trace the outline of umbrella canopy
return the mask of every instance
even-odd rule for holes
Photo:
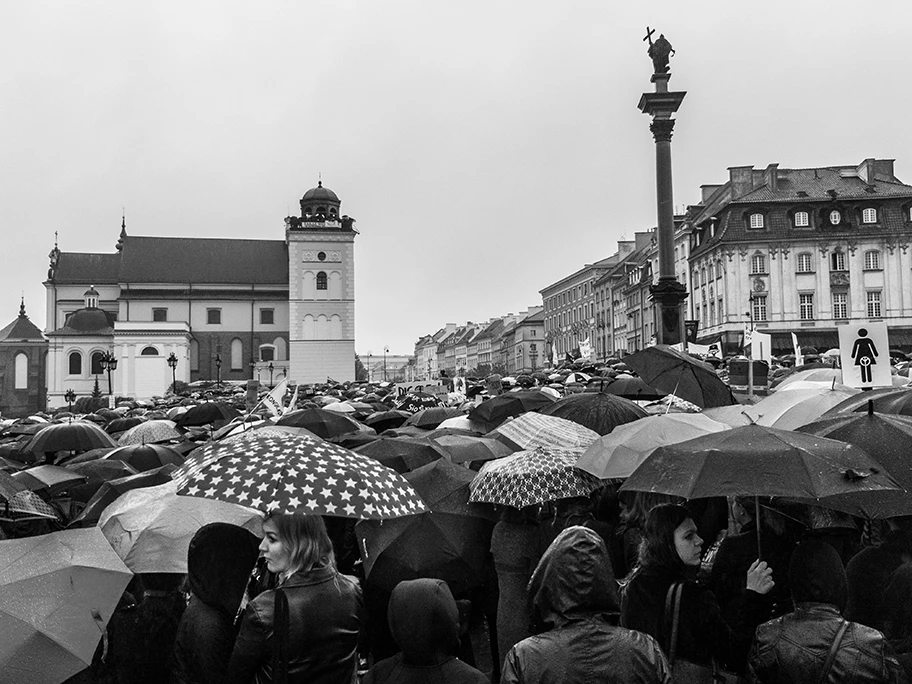
[[[23,483],[4,471],[0,471],[0,500],[6,500],[22,491],[30,491],[27,485]]]
[[[786,430],[795,429],[818,418],[829,409],[840,403],[845,399],[859,392],[854,387],[841,390],[824,387],[816,389],[796,389],[776,392],[745,410],[748,415],[754,418],[759,425],[771,426]]]
[[[488,434],[489,437],[505,440],[509,446],[513,446],[517,449],[533,449],[537,447],[546,447],[558,449],[579,448],[586,448],[599,437],[598,433],[575,422],[561,418],[534,413],[526,413],[506,422]]]
[[[615,479],[628,478],[653,450],[659,447],[680,442],[704,435],[730,429],[727,425],[698,414],[670,413],[632,422],[618,427],[609,434],[599,438],[588,447],[577,463],[578,467],[601,479]]]
[[[646,412],[635,403],[625,398],[598,392],[578,394],[565,397],[540,410],[541,415],[554,416],[575,422],[596,432],[600,435],[606,435],[619,425],[633,421],[646,416]]]
[[[491,428],[497,427],[508,418],[516,416],[548,406],[554,402],[554,398],[538,390],[510,392],[486,400],[476,407],[468,414],[468,418],[472,421],[484,423]]]
[[[441,423],[447,419],[465,415],[465,411],[457,407],[430,407],[432,408],[423,409],[411,415],[404,423],[407,426],[414,426],[429,429],[438,427]]]
[[[828,417],[836,414],[854,411],[867,411],[868,401],[873,401],[873,412],[912,416],[912,389],[891,387],[871,390],[856,395],[846,399],[829,410],[824,416]]]
[[[307,408],[289,412],[278,419],[276,425],[305,428],[319,437],[326,439],[348,433],[357,431],[361,428],[357,422],[339,413],[317,408]]]
[[[455,429],[482,434],[489,432],[484,422],[470,420],[467,415],[462,415],[446,419],[438,425],[438,429]]]
[[[643,380],[659,389],[691,402],[702,408],[729,405],[737,403],[729,387],[716,374],[712,367],[682,352],[676,350],[667,345],[654,345],[625,357],[625,362],[638,373]]]
[[[373,459],[321,440],[305,436],[283,435],[233,442],[207,450],[197,458],[195,453],[175,474],[180,484],[179,493],[191,497],[208,497],[252,507],[265,511],[277,509],[285,513],[307,513],[367,519],[395,518],[428,510],[405,479],[391,469],[383,466]]]
[[[410,392],[397,399],[394,404],[394,408],[412,413],[416,413],[424,409],[433,407],[440,406],[441,402],[433,395],[423,392]]]
[[[105,509],[99,518],[98,525],[113,548],[127,566],[135,573],[161,572],[170,573],[187,573],[187,553],[191,539],[199,528],[213,522],[224,522],[240,526],[260,536],[262,525],[262,514],[258,511],[231,503],[198,497],[177,496],[177,482],[168,482],[161,485],[127,491]]]
[[[52,465],[40,465],[14,473],[11,477],[31,491],[45,491],[51,496],[86,482],[86,476],[70,469]]]
[[[505,457],[514,453],[514,449],[500,441],[495,439],[478,436],[452,435],[442,435],[430,439],[445,451],[449,460],[454,463],[461,463],[475,461],[486,461]]]
[[[241,414],[238,410],[223,402],[205,402],[195,406],[175,417],[169,415],[174,421],[176,426],[182,427],[199,426],[210,424],[216,427],[231,420]]]
[[[84,451],[97,448],[118,446],[116,442],[106,433],[94,423],[86,421],[74,421],[72,422],[48,425],[35,435],[30,442],[27,448],[31,452]]]
[[[111,504],[123,493],[130,490],[164,484],[171,481],[171,473],[175,470],[174,466],[166,465],[159,468],[106,481],[101,484],[83,509],[67,526],[74,527],[82,527],[95,526],[105,508]]]
[[[174,421],[162,419],[160,420],[150,420],[139,424],[129,429],[119,437],[118,442],[122,447],[134,444],[146,444],[178,439],[182,436],[182,432],[178,430]]]
[[[327,404],[323,409],[335,413],[346,414],[354,414],[359,410],[349,403],[341,401],[338,401]]]
[[[371,413],[364,421],[365,424],[373,428],[378,432],[402,426],[412,414],[406,411],[396,410],[388,410]]]
[[[621,489],[669,494],[687,499],[735,495],[788,497],[817,503],[867,518],[876,510],[876,497],[884,492],[900,490],[899,485],[860,448],[839,441],[758,425],[749,425],[658,448],[633,472]]]
[[[642,378],[626,374],[617,376],[614,380],[604,385],[599,385],[599,392],[601,392],[634,400],[643,400],[648,401],[660,399],[667,394],[646,383]]]
[[[418,515],[387,521],[361,521],[355,527],[367,579],[373,584],[391,591],[400,581],[428,577],[445,580],[457,591],[463,591],[481,584],[484,578],[484,567],[494,523],[491,511],[483,505],[468,503],[469,487],[475,474],[444,459],[422,467],[405,476],[431,510]]]
[[[746,412],[749,406],[743,405],[732,405],[707,409],[701,412],[702,415],[715,421],[723,423],[732,427],[738,427],[748,425],[755,423],[755,419]]]
[[[436,443],[425,439],[399,438],[383,437],[358,447],[354,451],[359,454],[370,457],[385,466],[403,474],[423,466],[445,457],[445,453]]]
[[[793,373],[783,377],[778,381],[772,383],[772,387],[774,387],[778,390],[784,389],[793,383],[803,381],[822,382],[842,384],[843,381],[841,368],[814,368]]]
[[[93,529],[69,530],[41,536],[3,541],[0,548],[0,613],[0,680],[20,684],[58,684],[90,665],[99,641],[132,575],[113,551],[99,530]]]
[[[104,455],[102,460],[115,460],[124,462],[139,472],[155,469],[167,464],[178,466],[184,462],[184,457],[173,449],[167,446],[158,444],[134,444],[120,447]]]
[[[575,464],[581,454],[579,450],[539,449],[528,451],[521,451],[510,456],[485,463],[470,485],[471,494],[468,501],[496,503],[518,508],[571,497],[586,496],[601,485],[600,481],[590,474],[577,468]]]
[[[6,500],[0,502],[0,521],[13,522],[27,520],[59,520],[61,516],[59,512],[46,503],[39,495],[32,491],[26,490],[12,495]]]
[[[114,419],[105,425],[104,430],[107,434],[122,433],[144,422],[142,418],[135,416],[131,416],[129,417],[122,417]]]

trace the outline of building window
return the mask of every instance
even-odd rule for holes
[[[322,251],[320,251],[317,256],[319,261],[325,261],[326,257],[326,253]]]
[[[843,271],[847,270],[846,263],[846,257],[844,252],[839,251],[831,253],[831,270],[836,271]]]
[[[812,263],[812,254],[807,252],[797,254],[796,269],[797,273],[808,273],[813,272]]]
[[[152,320],[155,322],[163,322],[167,321],[167,316],[168,308],[152,308]]]
[[[881,291],[868,291],[866,294],[867,316],[870,318],[880,318],[882,315],[881,300]]]
[[[221,324],[221,309],[207,309],[207,324],[216,325]]]
[[[68,361],[68,375],[82,375],[82,355],[78,352],[74,351],[69,354]]]
[[[275,348],[270,345],[264,345],[259,348],[260,354],[260,361],[265,362],[271,362],[275,360]]]
[[[799,211],[794,213],[794,227],[809,227],[809,213],[805,211]]]
[[[317,273],[316,280],[316,290],[327,290],[327,276],[326,272],[321,271]]]
[[[260,309],[260,323],[266,325],[270,325],[274,324],[274,309]]]
[[[101,363],[103,355],[101,352],[94,352],[91,357],[91,375],[97,375],[105,373]]]
[[[832,293],[833,319],[848,319],[847,293]]]
[[[764,228],[764,218],[763,214],[759,213],[754,213],[750,215],[749,221],[750,229],[760,229]]]
[[[753,321],[767,321],[767,299],[766,295],[757,296],[756,294],[753,298],[752,317]]]
[[[829,220],[832,225],[836,225],[840,224],[841,220],[841,213],[837,210],[832,210],[829,215]]]
[[[752,256],[750,264],[750,274],[764,274],[767,272],[765,255],[760,254],[756,254]]]
[[[799,294],[799,316],[800,320],[813,320],[814,318],[813,294],[809,293]]]
[[[881,268],[880,263],[880,252],[877,250],[870,250],[865,252],[864,257],[864,270],[878,270]]]
[[[28,357],[24,352],[20,352],[15,355],[14,364],[14,389],[28,389]]]
[[[147,346],[141,350],[140,356],[158,356],[159,354],[158,350],[152,346]]]
[[[862,222],[865,224],[873,224],[877,222],[877,213],[876,209],[872,208],[865,208],[862,212]]]

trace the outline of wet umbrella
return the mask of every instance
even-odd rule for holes
[[[76,674],[91,664],[96,648],[125,588],[132,576],[99,531],[93,529],[69,530],[41,536],[3,541],[0,548],[0,613],[0,680],[20,684],[57,684]]]
[[[115,501],[124,492],[136,489],[164,484],[171,481],[171,474],[175,468],[171,465],[166,465],[155,469],[110,480],[103,482],[87,503],[81,512],[69,523],[69,527],[81,527],[94,526],[98,521],[104,509]]]
[[[114,419],[105,425],[104,430],[106,432],[110,435],[111,434],[124,432],[144,422],[142,418],[135,416],[130,417],[123,417]]]
[[[86,482],[87,476],[67,468],[51,465],[40,465],[14,473],[11,477],[31,491],[45,491],[50,496],[70,489]]]
[[[405,421],[404,425],[429,429],[436,428],[446,419],[465,415],[465,410],[455,407],[433,407],[421,410],[413,414]]]
[[[471,494],[469,501],[495,503],[517,508],[573,497],[586,496],[601,485],[601,481],[590,474],[577,468],[575,464],[581,454],[580,450],[538,449],[527,451],[520,451],[510,456],[485,463],[470,485]]]
[[[435,443],[425,439],[395,438],[381,438],[356,448],[356,453],[367,456],[392,469],[399,473],[404,473],[433,462],[445,456],[445,452]]]
[[[484,423],[492,429],[498,426],[508,418],[543,408],[553,403],[554,399],[541,391],[533,390],[527,391],[510,392],[492,398],[483,402],[471,411],[468,415],[468,420]]]
[[[146,444],[167,441],[180,438],[183,433],[177,429],[175,422],[167,419],[160,419],[143,422],[127,430],[119,437],[118,442],[121,446],[136,444]]]
[[[816,368],[789,374],[771,383],[771,387],[780,391],[796,382],[805,381],[843,384],[842,370],[838,368]]]
[[[729,405],[737,403],[729,387],[716,374],[712,367],[694,358],[667,345],[654,345],[625,357],[625,362],[638,373],[644,381],[663,391],[673,394],[702,408]]]
[[[225,522],[242,527],[256,534],[261,534],[262,513],[246,507],[213,499],[189,496],[177,496],[177,482],[168,482],[161,485],[127,491],[105,509],[99,519],[98,526],[124,563],[135,573],[157,572],[187,573],[187,551],[193,535],[204,525],[214,522]]]
[[[30,491],[27,485],[4,471],[0,471],[0,501],[6,500],[22,491]]]
[[[541,415],[554,416],[575,422],[603,435],[610,433],[616,426],[633,421],[646,416],[646,412],[632,401],[616,396],[603,393],[583,393],[565,397],[540,410]]]
[[[481,434],[489,432],[484,422],[470,420],[467,415],[462,415],[446,419],[438,425],[438,429],[455,429]]]
[[[513,454],[515,450],[502,442],[495,439],[478,436],[450,435],[429,438],[445,451],[448,459],[454,463],[460,463],[476,461],[486,461],[505,457]]]
[[[859,393],[858,389],[846,387],[842,390],[824,386],[816,389],[794,389],[782,390],[770,395],[751,407],[745,409],[747,414],[755,419],[757,424],[788,430],[795,429],[815,420],[828,410],[840,403],[845,399]]]
[[[106,454],[102,459],[107,460],[119,460],[129,465],[139,472],[155,469],[167,464],[178,466],[184,462],[184,457],[173,449],[167,446],[158,444],[134,444],[120,447]]]
[[[469,503],[469,487],[475,473],[443,459],[418,469],[404,476],[430,508],[429,512],[388,521],[364,521],[357,524],[355,529],[367,577],[370,583],[391,591],[399,581],[428,577],[445,580],[458,592],[480,585],[484,578],[484,567],[494,523],[492,513],[487,506]]]
[[[406,411],[410,413],[416,413],[424,409],[440,406],[441,402],[433,395],[422,392],[409,392],[394,402],[394,408]]]
[[[281,417],[276,424],[294,427],[302,427],[322,438],[326,439],[344,434],[358,431],[360,427],[357,422],[339,413],[317,408],[308,408],[289,412]]]
[[[81,421],[49,425],[45,427],[33,437],[28,446],[28,450],[36,453],[43,452],[72,451],[84,451],[97,448],[117,446],[116,442],[95,424],[91,422]]]
[[[846,399],[830,409],[822,417],[829,417],[839,413],[867,411],[868,401],[873,401],[873,411],[879,413],[894,414],[912,416],[912,389],[891,387],[889,388],[881,388],[863,392]]]
[[[650,401],[663,398],[668,393],[662,392],[648,384],[640,377],[625,374],[619,375],[613,380],[603,386],[599,386],[599,391],[609,394],[618,396],[632,400],[639,400]]]
[[[561,418],[535,413],[526,413],[504,423],[496,429],[490,432],[487,436],[503,441],[517,449],[533,449],[537,447],[546,447],[560,449],[587,447],[599,437],[598,433],[575,422]]]
[[[286,513],[308,513],[343,517],[383,519],[415,514],[427,509],[402,476],[371,458],[315,438],[285,435],[233,442],[208,449],[198,457],[191,456],[175,474],[180,486],[178,493],[192,497],[207,497],[253,507],[263,511],[276,510]]]
[[[71,488],[69,492],[74,500],[85,503],[97,492],[104,482],[130,475],[136,474],[137,470],[122,461],[112,460],[98,460],[68,466],[68,469],[73,470],[75,474],[81,475],[87,478],[84,483]]]
[[[17,493],[5,500],[0,499],[0,521],[11,522],[30,520],[59,520],[61,516],[59,512],[53,508],[34,492],[29,490],[25,490]]]
[[[238,410],[223,402],[206,402],[193,407],[174,418],[175,425],[179,427],[198,426],[212,424],[215,428],[227,422],[240,415]]]
[[[365,424],[373,428],[378,432],[402,426],[412,414],[406,411],[396,410],[388,410],[371,413],[364,421]]]

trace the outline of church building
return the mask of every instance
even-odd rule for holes
[[[320,182],[300,199],[301,216],[286,217],[284,240],[129,236],[124,223],[113,253],[63,252],[54,244],[47,281],[47,397],[49,407],[65,405],[64,394],[71,388],[80,397],[91,393],[97,379],[103,392],[107,392],[109,376],[113,395],[146,398],[163,394],[173,381],[258,379],[265,384],[274,384],[286,377],[292,382],[307,383],[354,380],[354,219],[340,214],[340,199]]]

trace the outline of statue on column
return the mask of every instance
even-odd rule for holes
[[[651,36],[656,31],[650,30],[647,26],[647,34],[644,40],[648,40],[649,44],[648,52],[648,56],[652,59],[654,67],[654,73],[659,74],[669,73],[669,62],[670,56],[676,54],[669,41],[661,33],[657,40],[653,41]]]

